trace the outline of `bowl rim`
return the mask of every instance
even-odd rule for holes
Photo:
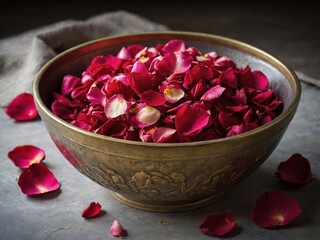
[[[65,127],[84,135],[98,139],[109,141],[116,143],[133,145],[145,147],[155,147],[166,148],[185,147],[206,145],[216,143],[220,143],[232,141],[236,139],[240,140],[249,136],[260,133],[282,121],[294,111],[295,112],[299,104],[301,93],[301,84],[295,72],[287,65],[274,56],[258,48],[244,42],[231,38],[219,35],[198,32],[184,31],[160,31],[156,32],[150,32],[126,34],[122,34],[105,37],[100,38],[82,43],[68,49],[60,53],[47,62],[38,72],[33,83],[33,91],[35,103],[47,116]],[[292,102],[287,109],[270,122],[250,131],[234,136],[210,140],[179,143],[162,143],[144,142],[129,140],[115,138],[113,137],[87,131],[73,125],[60,118],[53,114],[51,110],[46,107],[40,96],[39,85],[42,78],[50,67],[55,63],[67,56],[82,48],[95,44],[103,43],[105,41],[112,41],[120,39],[130,38],[133,41],[138,41],[143,36],[143,41],[152,40],[167,40],[168,35],[173,38],[184,37],[188,37],[188,41],[192,39],[210,41],[215,40],[216,43],[226,47],[231,47],[238,50],[246,52],[261,59],[266,61],[273,66],[288,78],[292,79],[292,84],[290,84],[294,94]],[[160,38],[154,39],[155,36],[161,37]]]

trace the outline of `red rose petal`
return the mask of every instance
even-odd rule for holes
[[[82,215],[82,217],[87,218],[92,218],[97,216],[101,211],[101,205],[97,202],[98,203],[92,202],[91,202],[89,206],[83,210]]]
[[[81,82],[80,78],[70,75],[66,75],[63,79],[61,87],[61,94],[64,96],[68,96],[73,90],[74,89],[81,86]]]
[[[282,180],[289,183],[300,185],[306,184],[311,182],[312,180],[312,174],[310,165],[309,161],[300,154],[296,153],[291,156],[287,161],[282,162],[278,165],[277,172],[278,177]]]
[[[290,223],[301,215],[302,211],[299,202],[292,197],[288,195],[278,192],[274,191],[270,191],[265,193],[257,198],[254,206],[251,212],[251,218],[257,225],[261,227],[268,228],[276,227],[286,225]]]
[[[37,110],[34,102],[33,95],[32,95],[28,93],[22,93],[14,98],[5,110],[6,114],[12,118],[17,121],[28,121],[33,119],[38,116],[38,112]]]
[[[159,106],[163,105],[166,101],[166,97],[162,94],[158,92],[152,90],[148,90],[148,91],[142,93],[140,96],[143,102],[150,106]]]
[[[254,129],[258,127],[259,126],[255,123],[243,123],[239,125],[235,125],[231,127],[228,131],[226,136],[228,137],[238,135],[242,133],[244,133]]]
[[[27,195],[34,195],[41,194],[53,191],[59,189],[60,185],[53,173],[44,165],[41,163],[34,163],[28,168],[23,171],[20,176],[18,181],[18,185],[20,186],[22,192]]]
[[[121,224],[116,220],[114,220],[110,229],[110,234],[115,237],[122,237],[127,235],[126,230],[124,230]]]
[[[196,106],[184,105],[178,110],[175,123],[178,133],[182,135],[190,135],[199,130],[200,130],[208,124],[210,116],[208,112],[205,110]]]
[[[236,227],[237,225],[236,221],[234,217],[231,213],[225,213],[227,214],[217,215],[210,215],[206,217],[202,220],[200,225],[200,229],[204,234],[212,236],[216,236],[221,237],[228,233]]]
[[[8,153],[8,156],[13,162],[17,167],[23,168],[27,168],[31,165],[35,163],[39,163],[43,161],[45,157],[45,153],[44,150],[32,145],[24,145],[22,146],[18,146],[16,147]]]

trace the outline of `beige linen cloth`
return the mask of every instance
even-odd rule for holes
[[[37,73],[45,63],[59,53],[75,45],[91,40],[107,36],[140,32],[146,32],[168,30],[165,26],[155,23],[134,14],[123,11],[116,11],[92,17],[84,21],[67,20],[33,30],[11,37],[0,40],[0,107],[5,107],[17,95],[23,92],[27,92],[32,93],[32,83]]]

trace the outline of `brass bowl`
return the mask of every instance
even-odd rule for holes
[[[55,144],[68,161],[79,171],[94,181],[111,190],[115,198],[128,205],[144,210],[164,212],[189,210],[209,204],[222,195],[224,191],[236,183],[242,180],[258,168],[270,155],[276,147],[284,134],[296,111],[300,99],[301,89],[298,79],[294,72],[276,58],[254,47],[232,39],[207,34],[184,32],[161,32],[109,37],[96,40],[72,48],[60,54],[47,63],[39,72],[34,83],[34,96],[39,113],[46,128]],[[76,127],[55,116],[50,110],[53,92],[58,90],[64,75],[69,74],[80,75],[94,56],[101,54],[114,54],[119,51],[121,47],[137,43],[148,46],[153,46],[157,43],[163,43],[176,38],[184,40],[187,46],[193,46],[204,52],[215,51],[222,55],[226,55],[235,61],[238,67],[243,67],[248,64],[254,70],[260,70],[268,76],[271,85],[284,103],[284,110],[280,115],[269,123],[256,129],[240,135],[221,139],[189,143],[147,143],[122,140],[89,132]]]

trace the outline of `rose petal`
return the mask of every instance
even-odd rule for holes
[[[97,202],[98,203],[92,202],[91,202],[89,206],[83,210],[82,215],[82,217],[87,218],[92,218],[97,216],[101,211],[101,205]]]
[[[64,96],[68,96],[72,91],[74,89],[80,86],[81,86],[81,82],[80,78],[70,75],[66,75],[63,79],[61,87],[61,94]]]
[[[132,118],[133,124],[135,126],[141,128],[154,124],[159,120],[161,115],[160,111],[150,106],[146,106],[142,108],[141,108],[137,114],[137,115]]]
[[[300,154],[296,153],[291,156],[287,161],[282,162],[278,165],[277,172],[278,177],[282,180],[289,183],[300,185],[306,184],[311,182],[312,180],[312,174],[310,165],[309,161]]]
[[[44,165],[41,163],[34,163],[28,168],[23,171],[20,176],[18,182],[19,187],[20,187],[22,192],[27,195],[34,195],[41,194],[53,191],[59,189],[60,185],[53,173]]]
[[[99,87],[94,86],[90,88],[86,96],[89,101],[94,105],[98,104],[103,105],[105,105],[106,99],[105,95],[102,92]]]
[[[267,88],[269,83],[268,79],[262,72],[258,71],[251,71],[250,67],[247,66],[246,68],[240,71],[240,75],[239,82],[244,86],[259,90],[263,90]]]
[[[255,123],[243,123],[239,125],[235,125],[231,127],[228,131],[226,136],[228,137],[238,135],[242,133],[244,133],[252,130],[258,127],[259,126]]]
[[[205,92],[201,98],[201,100],[206,101],[211,101],[218,98],[222,95],[226,88],[220,86],[220,85],[216,85],[218,86],[215,86],[211,88],[206,92]]]
[[[152,137],[154,142],[159,143],[165,142],[167,140],[172,137],[176,130],[171,128],[165,127],[156,127],[153,132]]]
[[[200,225],[200,229],[204,234],[212,236],[216,236],[221,237],[225,235],[234,229],[237,225],[236,221],[234,217],[231,213],[225,213],[227,214],[217,215],[211,215],[207,216],[202,220]]]
[[[45,153],[44,150],[32,145],[25,145],[21,146],[16,147],[8,153],[8,156],[13,162],[17,167],[23,168],[27,168],[34,163],[39,163],[43,161],[45,157]]]
[[[162,47],[161,51],[163,54],[164,55],[168,53],[172,53],[179,52],[186,50],[185,44],[182,40],[176,39],[174,39],[168,42]]]
[[[205,110],[201,108],[195,106],[187,105],[183,105],[178,111],[176,116],[175,125],[177,130],[179,134],[184,135],[190,135],[199,130],[200,130],[208,124],[210,116],[208,112]]]
[[[166,97],[162,94],[158,92],[152,90],[148,90],[140,94],[140,98],[141,98],[143,102],[150,106],[159,106],[163,105],[166,101]]]
[[[286,225],[290,223],[301,215],[302,211],[299,202],[292,197],[288,195],[278,192],[274,191],[270,191],[265,193],[257,198],[254,206],[251,212],[251,219],[259,226],[264,228],[268,228],[281,226]]]
[[[6,114],[12,118],[17,121],[28,121],[33,119],[38,116],[38,112],[37,110],[34,102],[33,95],[32,95],[28,93],[22,93],[14,98],[9,104],[5,110]]]
[[[123,237],[127,235],[126,230],[124,230],[124,229],[120,223],[116,220],[114,220],[110,229],[110,234],[115,237]]]
[[[166,54],[163,58],[158,64],[158,69],[160,74],[164,76],[168,76],[172,74],[174,74],[185,73],[191,66],[192,60],[192,56],[187,52],[180,52],[176,55],[175,53],[170,53]]]
[[[237,79],[232,68],[228,68],[227,70],[222,72],[218,79],[218,82],[216,83],[220,84],[218,85],[225,84],[235,89],[237,89]]]
[[[108,118],[115,118],[126,113],[130,105],[124,98],[122,95],[118,94],[114,95],[114,96],[107,100],[104,110],[105,113]]]
[[[184,93],[183,89],[177,87],[173,85],[168,85],[163,91],[163,93],[166,99],[169,103],[175,103],[180,100],[180,99],[184,97],[185,93]]]

